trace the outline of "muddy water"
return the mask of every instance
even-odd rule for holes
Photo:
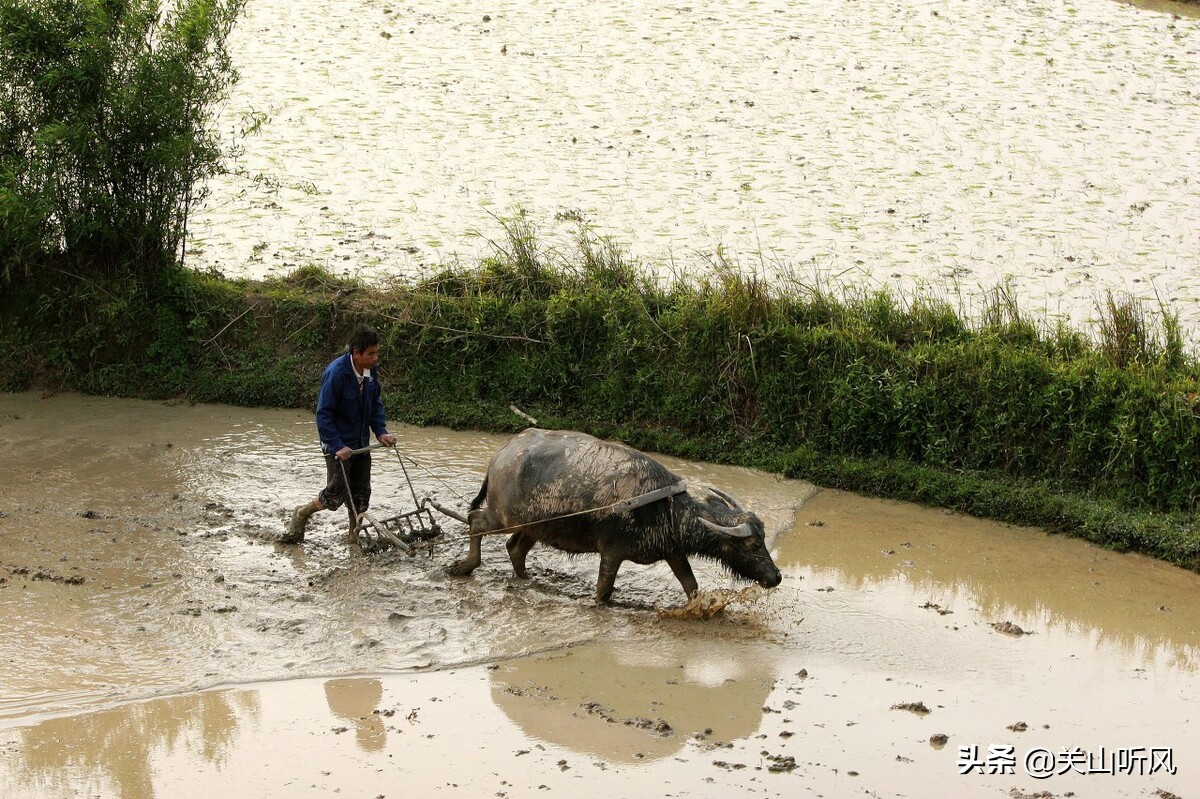
[[[315,517],[305,547],[284,547],[261,540],[283,529],[290,509],[310,499],[325,480],[311,413],[131,402],[89,397],[24,394],[0,397],[0,436],[9,450],[27,453],[28,480],[0,487],[0,573],[6,625],[17,625],[0,645],[0,661],[15,665],[4,674],[0,717],[224,682],[343,672],[419,668],[502,658],[588,640],[625,622],[626,614],[593,608],[596,562],[535,549],[532,584],[514,581],[501,536],[486,541],[483,565],[473,580],[448,579],[442,567],[464,553],[463,526],[446,519],[446,543],[431,556],[384,555],[367,560],[348,557],[344,515],[327,512]],[[505,439],[497,436],[403,427],[396,431],[419,497],[430,493],[461,511],[478,490],[487,460]],[[749,471],[666,460],[686,477],[718,484],[756,507],[774,531],[785,527],[812,487]],[[636,618],[682,602],[683,593],[666,567],[623,567],[615,599]],[[384,515],[410,510],[413,503],[398,463],[384,456],[377,459],[372,510]],[[719,570],[710,569],[699,578],[710,589],[732,584]]]
[[[294,549],[262,541],[321,480],[310,413],[24,394],[0,396],[0,446],[20,456],[22,479],[0,485],[0,796],[207,797],[215,794],[268,796],[541,795],[571,791],[583,796],[762,795],[995,796],[1051,790],[1057,795],[1141,797],[1162,789],[1186,797],[1199,790],[1200,576],[1136,556],[1104,552],[1084,543],[903,504],[870,500],[746,470],[669,461],[681,475],[729,489],[764,516],[785,582],[703,621],[661,618],[658,611],[682,605],[682,594],[666,566],[623,568],[613,609],[592,606],[595,559],[534,550],[530,582],[512,580],[499,541],[488,541],[484,566],[468,580],[446,578],[440,568],[461,553],[454,545],[428,556],[349,557],[335,516],[318,516],[307,543]],[[422,465],[411,469],[421,494],[432,490],[451,505],[472,494],[499,436],[400,427],[400,446]],[[1176,771],[1134,760],[1135,774],[1061,774],[1039,781],[1025,772],[1027,753],[1077,748],[1112,762],[1118,751],[1158,749]],[[985,762],[993,745],[1014,746],[1015,773],[960,773],[973,746]],[[397,473],[378,461],[375,510],[405,509]],[[734,587],[718,570],[700,566],[698,580],[707,589]]]
[[[656,269],[703,273],[718,246],[745,268],[783,279],[915,288],[971,298],[1011,276],[1025,307],[1086,319],[1107,288],[1173,303],[1188,325],[1200,319],[1200,283],[1193,267],[1200,234],[1200,90],[1200,15],[1195,5],[1078,0],[921,2],[818,0],[657,4],[584,2],[472,4],[338,0],[317,4],[254,0],[235,35],[234,51],[242,79],[219,124],[245,151],[190,226],[195,262],[238,275],[278,274],[310,261],[364,276],[414,274],[489,251],[501,229],[493,216],[523,206],[551,245],[561,247],[581,217],[625,244]]]

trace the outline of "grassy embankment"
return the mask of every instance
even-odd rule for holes
[[[727,269],[710,278],[657,286],[616,247],[581,234],[579,252],[569,259],[548,258],[522,223],[512,222],[506,249],[477,266],[410,286],[370,287],[306,267],[283,279],[254,283],[171,270],[147,289],[64,278],[8,295],[0,341],[0,386],[15,390],[33,383],[103,394],[288,407],[312,407],[321,370],[358,319],[377,325],[384,335],[387,408],[393,420],[502,431],[523,425],[507,408],[514,402],[549,427],[580,429],[684,457],[751,466],[829,486],[934,505],[1079,536],[1114,549],[1138,551],[1200,571],[1196,468],[1200,450],[1200,372],[1170,315],[1113,299],[1095,336],[1025,319],[1003,290],[995,292],[981,320],[969,323],[946,303],[922,297],[906,302],[884,293],[846,297],[804,287],[777,288]]]

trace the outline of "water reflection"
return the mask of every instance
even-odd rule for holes
[[[0,769],[0,795],[12,797],[35,793],[39,796],[96,796],[147,799],[155,797],[155,757],[185,755],[219,769],[232,753],[242,725],[255,723],[259,715],[258,693],[251,691],[215,691],[150,701],[82,715],[51,719],[20,730],[16,750],[6,754],[4,768]]]
[[[497,706],[529,737],[616,763],[633,763],[664,758],[679,753],[697,732],[715,741],[734,741],[751,737],[762,723],[762,708],[774,685],[770,659],[750,656],[753,650],[715,646],[706,652],[692,640],[667,638],[649,644],[599,640],[565,650],[503,663],[492,672],[492,696]]]
[[[347,678],[327,680],[324,684],[324,693],[330,710],[338,717],[353,724],[357,745],[367,752],[379,751],[386,747],[387,737],[383,721],[377,712],[383,695],[383,685],[378,679]]]
[[[906,587],[916,603],[930,602],[930,610],[978,610],[988,620],[1011,620],[1028,629],[1057,631],[1121,651],[1146,665],[1156,664],[1189,670],[1200,669],[1200,607],[1181,598],[1196,596],[1200,589],[1200,575],[1137,555],[1110,552],[1074,539],[1051,536],[1037,529],[1005,526],[959,514],[830,490],[820,492],[798,511],[795,529],[780,537],[780,568],[809,568],[814,588],[833,583],[865,594],[891,587]]]

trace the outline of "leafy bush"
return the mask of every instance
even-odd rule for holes
[[[235,79],[225,43],[245,0],[176,0],[168,6],[158,0],[0,0],[0,252],[0,279],[9,282],[29,276],[46,264],[67,263],[73,273],[121,273],[144,278],[182,259],[189,210],[203,192],[203,180],[219,170],[222,157],[211,127],[211,113]]]

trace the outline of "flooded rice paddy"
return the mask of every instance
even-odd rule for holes
[[[234,57],[243,79],[219,118],[221,131],[243,150],[191,223],[193,264],[251,276],[279,275],[308,262],[361,276],[416,275],[491,251],[502,232],[497,218],[523,207],[550,245],[564,251],[579,219],[625,244],[655,271],[705,274],[718,247],[741,267],[780,280],[932,291],[977,312],[980,292],[1011,278],[1023,308],[1086,321],[1107,289],[1170,305],[1191,329],[1200,315],[1200,83],[1200,11],[1196,5],[1105,0],[975,0],[920,2],[889,0],[759,0],[665,4],[562,2],[445,3],[428,0],[333,0],[320,4],[253,0],[235,34]]]
[[[469,579],[448,578],[441,568],[464,550],[460,525],[447,523],[448,543],[431,554],[350,556],[338,515],[319,514],[304,546],[286,547],[265,540],[323,479],[311,413],[24,393],[0,395],[0,444],[21,469],[0,488],[0,796],[19,797],[395,796],[576,796],[1192,797],[1200,790],[1200,576],[1135,555],[1110,553],[1078,541],[906,504],[868,499],[748,470],[663,459],[680,475],[725,489],[761,514],[785,582],[773,591],[753,589],[712,619],[669,619],[685,598],[666,565],[622,568],[612,608],[592,603],[597,559],[534,549],[530,581],[514,580],[499,538],[484,545],[484,565]],[[396,431],[420,493],[462,508],[503,436],[401,427]],[[376,461],[375,512],[408,510],[398,469]],[[718,593],[737,588],[719,569],[697,563],[701,588]],[[1064,773],[1032,776],[1043,750]]]
[[[666,565],[622,568],[612,608],[592,604],[596,559],[535,549],[529,581],[513,579],[500,539],[486,542],[484,566],[466,580],[442,571],[466,546],[455,522],[432,554],[350,556],[337,515],[320,514],[301,548],[267,541],[322,482],[311,413],[30,394],[0,395],[0,441],[12,464],[0,484],[0,796],[16,799],[75,797],[555,796],[1193,797],[1200,793],[1200,576],[1155,561],[942,511],[848,495],[761,473],[665,459],[680,475],[725,489],[762,515],[785,582],[774,591],[749,591],[712,618],[674,618],[684,597]],[[193,265],[261,278],[314,262],[366,278],[419,274],[490,251],[502,232],[497,218],[522,208],[556,248],[581,221],[627,245],[655,270],[704,274],[718,248],[741,266],[780,280],[941,291],[971,307],[979,291],[1010,278],[1023,305],[1084,320],[1106,288],[1169,304],[1190,327],[1200,318],[1200,13],[1194,5],[1103,0],[783,2],[476,4],[335,0],[319,5],[253,0],[234,40],[242,81],[220,117],[221,131],[244,149],[191,224]],[[419,492],[462,509],[503,437],[435,429],[397,429]],[[376,463],[375,512],[409,509],[398,465],[383,456]],[[718,568],[695,564],[707,598],[725,602],[736,586]]]

